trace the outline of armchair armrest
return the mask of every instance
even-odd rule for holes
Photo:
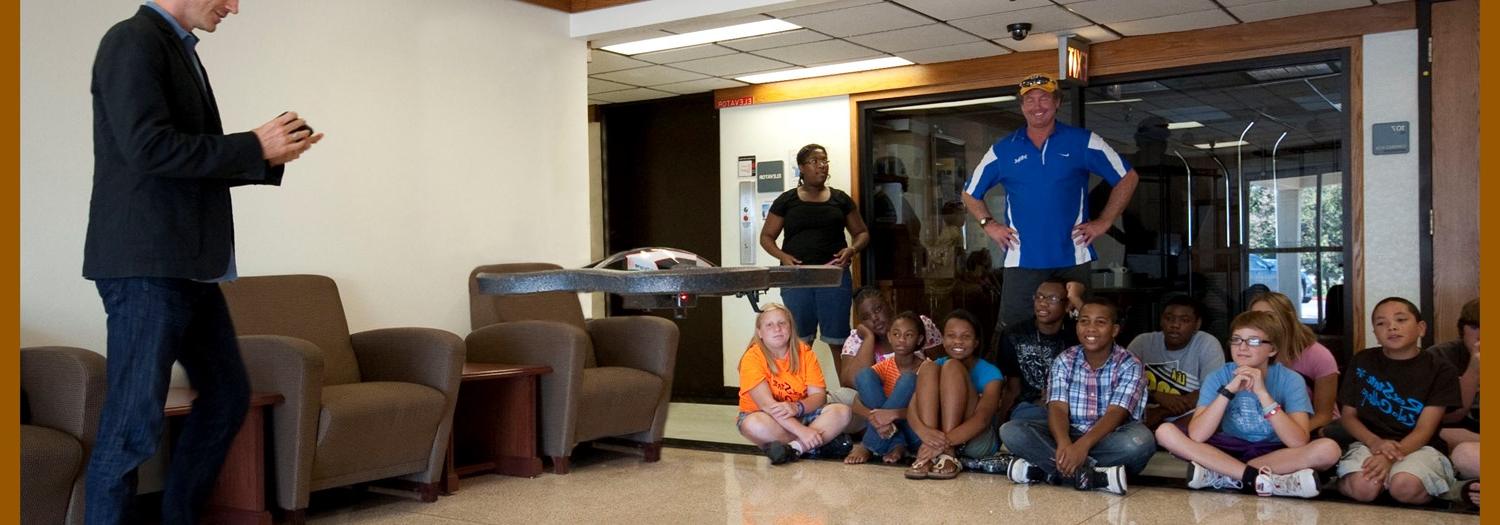
[[[465,340],[469,351],[467,359],[472,362],[541,365],[551,366],[552,372],[540,377],[540,424],[542,437],[539,445],[543,453],[550,456],[567,456],[575,444],[576,414],[574,408],[581,396],[582,375],[586,352],[593,351],[589,335],[580,327],[556,321],[528,320],[499,323],[486,326],[472,332]]]
[[[272,408],[274,471],[277,504],[284,509],[299,509],[307,507],[321,398],[324,365],[322,351],[311,342],[293,337],[269,335],[240,336],[238,341],[252,391],[280,393],[284,398],[282,403]]]
[[[588,320],[588,330],[593,339],[596,359],[600,366],[617,366],[633,368],[649,372],[670,381],[678,348],[679,330],[674,322],[661,318],[649,316],[623,316]]]
[[[363,381],[396,381],[426,385],[443,393],[452,400],[456,395],[465,357],[465,343],[456,335],[443,330],[428,328],[387,328],[351,334],[351,341]]]
[[[107,383],[105,358],[100,354],[81,348],[53,346],[22,348],[20,362],[20,384],[27,394],[32,416],[32,424],[53,428],[72,435],[84,444],[86,454],[93,444]]]

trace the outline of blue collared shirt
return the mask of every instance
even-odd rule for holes
[[[195,73],[198,75],[200,89],[207,93],[207,84],[202,68],[195,51],[195,47],[199,40],[192,32],[184,29],[174,17],[158,4],[149,0],[143,3],[163,17],[181,40],[187,55],[193,63]],[[229,260],[226,271],[221,277],[205,280],[203,282],[212,282],[231,281],[237,279],[237,269],[236,258],[233,244],[231,243]]]
[[[1059,122],[1040,148],[1032,143],[1024,126],[996,142],[986,153],[965,185],[965,193],[981,201],[989,189],[998,184],[1003,185],[1006,192],[1006,221],[1019,234],[1020,247],[1005,251],[1003,267],[1042,268],[1060,268],[1086,263],[1096,258],[1092,245],[1076,246],[1072,238],[1072,227],[1088,221],[1088,186],[1090,173],[1098,174],[1112,187],[1132,169],[1102,138],[1086,129],[1069,126]]]

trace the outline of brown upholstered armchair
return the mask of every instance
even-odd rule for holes
[[[94,440],[107,382],[105,357],[85,349],[66,347],[33,347],[20,349],[20,380],[30,418],[22,423],[20,431],[21,524],[83,523],[83,472]]]
[[[234,323],[253,390],[281,393],[286,401],[272,409],[275,499],[293,523],[302,521],[311,491],[397,477],[394,483],[416,489],[425,501],[435,501],[464,359],[464,343],[451,332],[425,328],[392,328],[350,334],[336,284],[328,277],[312,275],[245,277],[221,285]]]
[[[549,365],[553,373],[541,377],[541,406],[539,416],[542,453],[550,457],[556,474],[567,474],[572,450],[579,442],[617,436],[642,444],[645,462],[658,461],[669,400],[679,336],[677,326],[669,320],[646,316],[629,316],[584,320],[577,294],[565,292],[509,296],[479,294],[476,274],[526,272],[560,268],[552,264],[524,263],[480,266],[469,275],[469,286],[472,332],[466,339],[469,361]]]

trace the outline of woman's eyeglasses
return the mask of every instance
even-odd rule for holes
[[[1263,345],[1269,345],[1273,343],[1268,340],[1264,340],[1258,337],[1242,338],[1238,336],[1231,336],[1228,340],[1229,345],[1234,346],[1242,344],[1246,345],[1252,348],[1257,348]]]
[[[823,166],[827,166],[830,164],[828,160],[824,159],[811,159],[807,161],[806,160],[806,164],[812,165]]]

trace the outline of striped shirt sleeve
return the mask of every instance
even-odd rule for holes
[[[1054,359],[1049,375],[1047,402],[1059,401],[1068,402],[1069,377],[1071,371],[1074,366],[1073,359],[1077,354],[1068,349]]]
[[[1145,402],[1145,383],[1141,362],[1133,355],[1128,355],[1118,364],[1120,368],[1110,396],[1109,405],[1119,406],[1129,411],[1133,418],[1140,419],[1144,410]]]
[[[999,183],[1001,177],[1000,168],[995,151],[995,147],[991,146],[975,168],[969,180],[965,183],[964,192],[974,198],[982,200],[989,189]]]
[[[1090,132],[1090,137],[1086,151],[1087,166],[1090,172],[1100,175],[1106,182],[1112,186],[1118,183],[1132,168],[1128,162],[1123,158],[1101,137],[1095,133]]]

